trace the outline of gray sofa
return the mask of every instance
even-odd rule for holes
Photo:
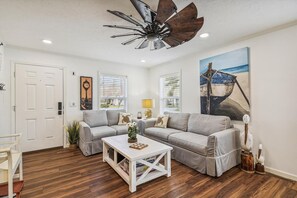
[[[240,149],[239,130],[233,127],[231,124],[230,118],[225,116],[215,116],[198,114],[180,113],[164,113],[169,115],[169,118],[167,128],[160,128],[154,127],[155,121],[153,120],[149,120],[145,122],[145,129],[143,132],[145,136],[173,147],[172,158],[204,174],[217,177],[221,176],[226,171],[240,163]]]
[[[118,125],[119,117],[120,112],[126,112],[123,110],[94,110],[88,111],[83,112],[83,121],[80,122],[80,129],[79,133],[80,135],[79,146],[83,154],[86,156],[102,152],[103,147],[102,138],[110,136],[120,135],[128,133],[128,127],[125,125]]]

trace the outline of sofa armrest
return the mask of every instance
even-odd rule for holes
[[[230,128],[225,130],[211,134],[208,138],[207,147],[207,156],[210,157],[215,157],[224,155],[236,150],[240,149],[240,130],[236,128]]]
[[[154,127],[157,120],[156,118],[150,118],[146,120],[143,120],[144,124],[145,124],[145,128],[147,128]]]
[[[145,129],[150,127],[154,127],[156,120],[155,118],[152,118],[144,120],[140,119],[133,119],[137,124],[139,130],[139,134],[142,135],[144,134]]]
[[[80,135],[80,139],[81,139],[87,142],[92,141],[92,136],[90,126],[86,123],[82,121],[78,124],[80,124],[79,135]]]

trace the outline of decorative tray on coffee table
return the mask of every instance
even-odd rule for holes
[[[139,143],[133,143],[133,144],[129,146],[131,148],[140,150],[148,146],[147,144]]]

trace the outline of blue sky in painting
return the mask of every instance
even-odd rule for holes
[[[224,69],[236,67],[245,65],[248,66],[248,48],[244,48],[240,49],[229,52],[215,56],[201,60],[200,61],[200,74],[205,72],[209,63],[212,62],[213,69],[220,70],[224,70]]]

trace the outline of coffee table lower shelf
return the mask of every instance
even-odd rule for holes
[[[120,165],[117,158],[118,154],[123,155],[114,148],[108,145],[107,143],[103,142],[103,162],[107,162],[123,179],[129,186],[129,189],[132,193],[136,191],[136,187],[144,183],[165,175],[170,178],[171,174],[171,150],[162,151],[151,156],[143,156],[143,159],[132,160],[127,159],[129,163],[129,175],[124,171]],[[148,167],[141,175],[137,176],[137,171],[136,164],[142,164]],[[157,156],[153,163],[144,160],[153,156]],[[113,159],[111,159],[108,152],[111,147],[114,153],[113,154]],[[160,161],[164,156],[164,166]]]

